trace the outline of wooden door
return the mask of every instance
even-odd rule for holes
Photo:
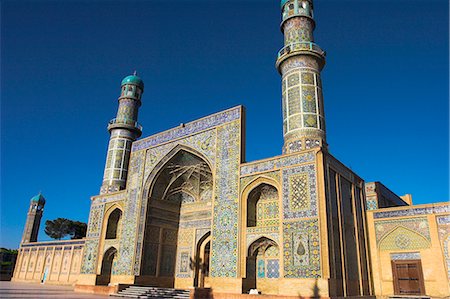
[[[394,284],[394,289],[395,295],[425,295],[424,283],[422,269],[420,260],[396,260],[392,261],[392,265]]]

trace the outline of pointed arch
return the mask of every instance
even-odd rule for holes
[[[410,250],[428,248],[430,247],[430,241],[424,236],[412,230],[401,225],[394,228],[389,232],[379,241],[378,246],[379,250]]]
[[[193,218],[192,211],[183,208],[201,201],[211,201],[214,178],[211,161],[203,154],[194,149],[184,145],[177,145],[170,150],[154,167],[145,179],[144,188],[141,200],[142,205],[140,218],[143,230],[139,237],[142,243],[139,261],[140,265],[140,278],[154,281],[157,285],[159,280],[162,286],[173,287],[174,279],[178,275],[177,271],[183,266],[183,273],[185,273],[186,260],[188,256],[184,253],[182,261],[178,251],[182,249],[177,241],[180,227],[180,221],[184,221],[183,214]],[[192,244],[191,252],[195,251],[197,245]],[[167,234],[173,235],[173,238],[166,238]],[[205,205],[204,210],[212,208]],[[204,251],[206,245],[201,249]],[[181,260],[176,263],[177,258]]]
[[[149,195],[154,187],[155,180],[158,175],[161,171],[172,158],[176,156],[179,152],[184,151],[198,157],[202,160],[206,162],[210,169],[213,169],[212,163],[205,155],[194,149],[190,147],[180,144],[178,144],[167,153],[167,154],[162,157],[150,173],[145,180],[144,186],[143,199],[148,199]]]

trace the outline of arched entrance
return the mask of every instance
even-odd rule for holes
[[[114,263],[117,256],[117,252],[116,248],[112,247],[111,247],[104,253],[102,262],[100,275],[97,275],[96,284],[99,285],[108,285],[110,281],[112,272],[113,270]]]
[[[115,239],[119,236],[120,223],[122,216],[122,212],[119,208],[115,208],[110,214],[108,218],[107,227],[106,232],[105,239]]]
[[[275,294],[279,292],[275,286],[278,285],[272,280],[275,278],[279,278],[279,248],[276,242],[266,237],[261,237],[249,246],[246,262],[246,277],[244,285],[245,287],[243,291],[246,293],[251,289],[257,289],[263,294]]]
[[[211,212],[212,190],[213,182],[211,168],[204,158],[193,150],[182,148],[164,158],[166,162],[158,168],[158,171],[154,177],[150,176],[151,184],[149,188],[141,265],[141,275],[135,279],[137,283],[148,284],[164,287],[174,287],[175,278],[178,272],[179,276],[185,278],[190,277],[192,287],[195,276],[195,272],[192,267],[185,272],[177,268],[177,258],[182,260],[178,262],[178,267],[185,266],[187,259],[195,259],[196,245],[194,238],[196,228],[211,219]],[[186,228],[192,228],[192,233],[189,237],[193,238],[191,242],[186,243]],[[179,229],[184,230],[183,237],[179,236]],[[179,241],[183,243],[182,250],[178,246]],[[206,243],[202,248],[207,251]],[[200,282],[199,277],[196,281]]]
[[[195,261],[194,272],[195,273],[194,284],[195,287],[199,287],[201,288],[209,286],[209,280],[210,261],[211,239],[211,233],[209,232],[199,240],[197,244]]]

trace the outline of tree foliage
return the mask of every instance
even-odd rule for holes
[[[87,225],[86,223],[71,220],[63,218],[58,218],[54,220],[47,220],[45,223],[45,233],[51,238],[59,240],[69,235],[72,239],[81,239],[86,235]]]

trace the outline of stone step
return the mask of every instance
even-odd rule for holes
[[[178,299],[188,299],[190,296],[190,291],[188,290],[167,288],[150,287],[142,286],[136,286],[132,285],[119,292],[116,294],[110,294],[115,297],[136,298],[144,299],[151,298],[159,298],[163,299],[167,298]]]

